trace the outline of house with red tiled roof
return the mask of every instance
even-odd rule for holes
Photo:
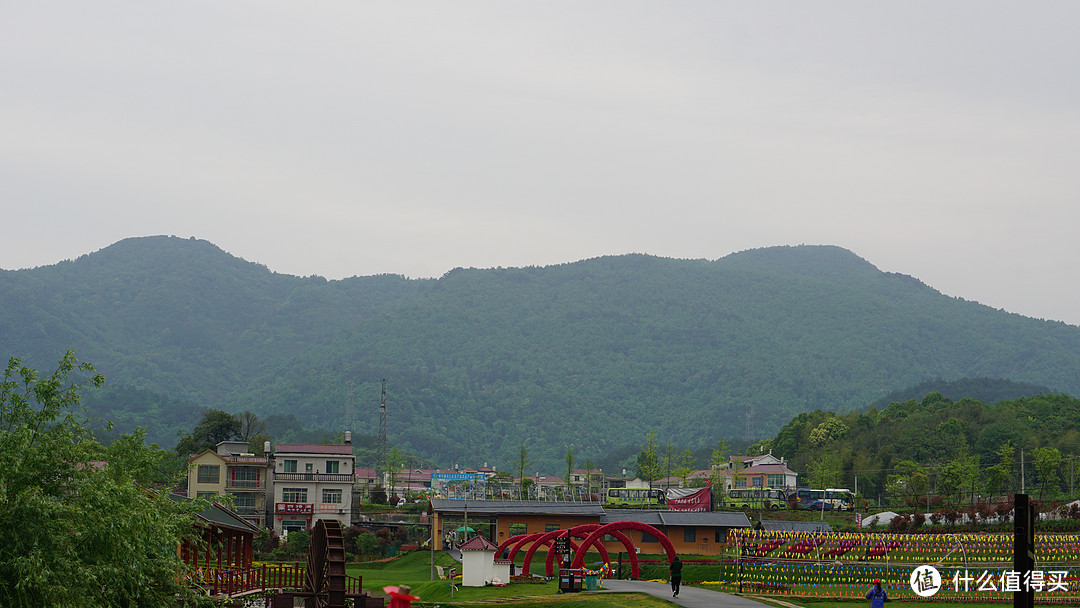
[[[797,474],[784,464],[757,464],[741,470],[735,473],[735,487],[742,488],[760,488],[795,489],[797,485]]]
[[[273,481],[273,528],[279,535],[290,531],[310,529],[319,519],[335,519],[345,528],[351,524],[352,492],[355,480],[355,460],[348,432],[345,445],[311,444],[278,444],[273,451],[274,460]]]

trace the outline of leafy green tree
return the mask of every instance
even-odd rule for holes
[[[574,465],[574,460],[573,447],[572,445],[567,448],[567,451],[565,456],[566,472],[565,480],[567,496],[570,496],[572,489],[571,479]]]
[[[1039,500],[1041,501],[1048,491],[1055,492],[1060,481],[1060,471],[1063,459],[1059,449],[1052,447],[1045,447],[1034,450],[1033,455],[1039,482]]]
[[[662,473],[662,467],[657,448],[655,432],[650,431],[647,436],[647,440],[646,444],[642,449],[637,458],[637,474],[643,481],[647,481],[651,490],[655,481],[659,479]]]
[[[287,554],[294,559],[302,556],[306,554],[310,544],[311,537],[309,532],[302,530],[294,530],[287,534],[285,546]]]
[[[811,431],[809,437],[809,442],[812,446],[819,447],[825,445],[830,442],[837,440],[845,436],[848,430],[847,426],[839,417],[829,417]]]
[[[527,498],[526,487],[526,483],[527,479],[526,474],[527,469],[530,463],[526,446],[523,442],[519,447],[518,456],[515,465],[519,474],[518,478],[520,486],[519,490],[522,501]]]
[[[214,449],[219,442],[240,439],[241,423],[237,417],[218,409],[208,409],[202,416],[199,422],[190,433],[181,437],[176,446],[176,452],[181,456],[200,453],[208,449]]]
[[[712,482],[713,491],[715,496],[717,492],[724,492],[723,481],[724,477],[721,471],[725,470],[728,464],[728,456],[729,448],[725,439],[721,438],[711,452],[710,457],[710,467],[711,473],[710,478]]]
[[[1011,443],[1007,442],[999,447],[995,453],[998,458],[998,463],[987,468],[984,479],[984,487],[991,501],[995,495],[1002,493],[1011,486],[1013,475],[1012,471],[1015,454],[1015,449]]]
[[[888,491],[896,496],[912,498],[916,503],[921,498],[926,496],[929,478],[924,468],[913,461],[902,461],[896,464],[896,473],[889,476]]]
[[[970,453],[965,440],[961,436],[956,456],[943,467],[937,481],[938,492],[944,497],[951,500],[958,509],[963,498],[963,490],[967,487],[971,491],[978,476],[978,457]]]
[[[381,555],[383,542],[376,534],[369,532],[362,532],[355,538],[355,553],[364,556],[374,556]]]
[[[693,472],[693,452],[688,449],[684,449],[678,454],[673,471],[674,476],[679,478],[682,486],[686,486],[689,475]]]
[[[235,417],[238,423],[236,432],[241,440],[249,442],[259,435],[265,435],[268,431],[267,423],[259,418],[254,412],[248,411],[244,411]]]
[[[87,421],[74,414],[82,390],[103,385],[104,380],[88,363],[78,363],[72,351],[67,352],[54,372],[44,376],[14,358],[9,360],[0,389],[0,605],[7,607],[54,606],[176,606],[195,600],[192,590],[183,584],[183,567],[174,548],[182,538],[194,539],[193,512],[205,507],[205,501],[172,501],[165,494],[140,485],[154,478],[161,455],[141,442],[141,435],[119,438],[106,450],[109,462],[100,462],[101,446],[90,439]]]
[[[587,496],[591,497],[593,493],[592,491],[594,487],[598,485],[598,473],[592,459],[587,459],[585,463],[586,479],[586,486]]]
[[[824,451],[810,467],[811,476],[814,486],[822,489],[827,488],[836,487],[840,485],[842,471],[840,457],[836,452],[830,451]]]
[[[946,464],[942,469],[937,480],[937,489],[939,494],[952,502],[954,507],[959,506],[960,499],[959,494],[963,483],[960,463],[954,460]]]
[[[389,482],[388,492],[392,496],[397,496],[396,482],[399,470],[403,464],[403,460],[400,452],[396,446],[392,446],[390,450],[387,463]]]
[[[675,476],[675,472],[677,457],[676,447],[671,443],[668,443],[663,447],[661,455],[661,464],[662,476],[665,480],[666,484],[670,485],[670,478]]]

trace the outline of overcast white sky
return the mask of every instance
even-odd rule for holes
[[[385,273],[430,278],[455,267],[548,265],[603,255],[641,252],[670,257],[715,259],[743,249],[785,244],[834,244],[849,249],[884,270],[912,275],[943,292],[1025,315],[1080,324],[1080,273],[1076,266],[1080,171],[1080,2],[915,1],[743,2],[558,2],[157,2],[8,2],[0,6],[0,268],[38,267],[95,251],[125,237],[161,234],[195,236],[278,272],[334,278]]]

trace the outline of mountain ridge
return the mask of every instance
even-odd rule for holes
[[[331,280],[280,274],[232,255],[206,241],[168,237],[136,237],[57,265],[0,273],[0,333],[9,352],[46,368],[71,346],[117,383],[228,411],[250,409],[264,415],[293,412],[305,423],[368,430],[375,422],[379,379],[391,380],[392,442],[438,460],[454,460],[482,452],[508,464],[522,442],[539,462],[557,462],[572,443],[581,460],[630,444],[641,444],[648,429],[681,445],[705,445],[726,437],[768,437],[799,411],[860,409],[889,392],[933,378],[989,377],[1026,382],[1079,394],[1080,327],[1018,316],[943,294],[907,275],[885,273],[850,251],[834,246],[788,246],[748,250],[713,260],[680,260],[642,254],[606,256],[553,266],[451,270],[436,280],[379,275]]]

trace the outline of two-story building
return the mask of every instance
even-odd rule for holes
[[[274,448],[273,499],[273,528],[280,536],[290,531],[308,529],[321,519],[336,519],[344,528],[350,525],[355,466],[355,459],[347,438],[346,445],[279,444]]]
[[[216,450],[207,450],[190,458],[187,489],[188,498],[233,494],[233,511],[248,521],[260,527],[267,527],[267,500],[271,483],[272,468],[268,454],[260,456],[248,452],[248,443],[241,441],[223,441],[216,446]]]

